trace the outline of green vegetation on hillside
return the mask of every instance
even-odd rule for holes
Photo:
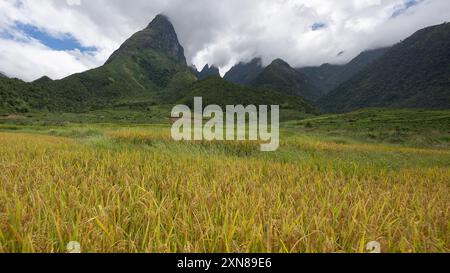
[[[272,90],[288,95],[301,97],[310,101],[315,101],[321,96],[320,91],[312,85],[304,75],[293,68],[283,60],[278,59],[274,61],[257,76],[250,85],[261,89]]]
[[[272,91],[270,91],[237,85],[226,81],[218,77],[210,77],[204,80],[194,83],[186,94],[179,102],[180,103],[192,106],[194,97],[203,97],[203,101],[204,105],[216,104],[222,107],[229,105],[280,105],[281,110],[292,110],[301,113],[307,113],[312,114],[315,112],[312,106],[300,97],[287,95]]]
[[[414,110],[374,109],[368,109],[349,113],[330,115],[325,115],[309,118],[299,121],[292,121],[285,124],[290,128],[295,128],[305,133],[324,134],[333,137],[347,136],[357,140],[372,142],[378,142],[419,147],[450,148],[450,111]]]
[[[371,50],[363,52],[348,63],[344,65],[338,65],[324,64],[318,67],[308,67],[296,69],[306,75],[313,85],[322,91],[323,96],[333,90],[346,81],[383,56],[389,48],[380,48],[382,49]]]
[[[208,77],[215,76],[220,77],[220,72],[218,68],[214,66],[215,65],[209,66],[207,63],[201,71],[197,71],[195,67],[194,70],[196,71],[194,71],[198,79],[201,80],[205,79]]]
[[[27,90],[27,85],[23,82],[17,79],[9,79],[5,77],[0,77],[0,114],[13,113],[25,113],[30,111],[30,107],[29,102],[34,100],[31,95],[33,94],[28,95]],[[40,100],[37,97],[36,100]]]
[[[256,58],[247,63],[241,62],[232,67],[229,71],[225,74],[224,79],[233,83],[243,85],[250,85],[256,78],[264,69],[261,58]]]
[[[409,38],[389,49],[381,58],[330,93],[319,101],[319,105],[327,111],[340,112],[345,112],[357,109],[371,107],[412,108],[443,109],[450,109],[450,22],[440,25],[422,29]]]

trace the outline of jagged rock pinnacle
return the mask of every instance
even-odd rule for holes
[[[106,63],[112,62],[115,58],[121,54],[149,49],[153,49],[170,57],[185,65],[186,65],[186,61],[183,48],[180,44],[175,29],[167,16],[161,14],[156,16],[152,22],[143,30],[136,33],[123,44],[109,59]]]

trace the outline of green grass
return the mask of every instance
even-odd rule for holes
[[[297,121],[287,122],[287,127],[309,133],[323,134],[336,137],[345,136],[364,141],[421,147],[449,148],[450,124],[450,111],[446,110],[441,111],[425,110],[398,110],[373,109],[369,110],[364,110],[338,115],[325,115]]]

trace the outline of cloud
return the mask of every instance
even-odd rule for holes
[[[320,0],[178,0],[93,0],[89,1],[75,0],[1,0],[0,5],[0,69],[10,75],[30,80],[46,75],[57,78],[102,65],[107,58],[127,38],[135,32],[145,27],[156,14],[163,12],[173,21],[181,42],[185,48],[188,61],[201,68],[207,63],[220,67],[222,73],[238,61],[247,61],[256,56],[261,56],[266,64],[276,58],[283,58],[294,66],[320,65],[325,62],[336,63],[347,62],[363,50],[390,45],[404,39],[420,28],[450,20],[450,0],[354,0],[342,1]],[[46,36],[64,42],[68,36],[77,47],[72,46],[63,50],[54,47],[43,39],[33,36],[17,27],[18,23],[36,28]],[[96,48],[95,52],[85,52],[85,48]]]
[[[30,81],[39,78],[44,75],[48,75],[54,78],[58,79],[77,72],[81,72],[90,67],[95,67],[97,63],[94,57],[89,58],[82,53],[77,49],[69,51],[54,51],[44,46],[37,41],[17,41],[0,39],[0,48],[1,70],[11,77],[19,77],[25,80]]]
[[[81,0],[66,0],[66,3],[70,6],[80,6],[81,4]]]

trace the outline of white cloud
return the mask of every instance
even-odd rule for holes
[[[48,75],[56,79],[64,77],[70,74],[83,71],[90,67],[94,67],[97,63],[93,60],[89,61],[89,59],[77,50],[69,51],[55,51],[47,48],[36,41],[28,42],[24,42],[0,39],[0,50],[1,68],[8,76],[19,77],[25,80],[30,81],[39,78],[44,75]]]
[[[156,14],[164,11],[171,19],[186,50],[187,59],[198,67],[203,67],[207,62],[221,67],[223,72],[236,62],[262,56],[266,64],[279,56],[295,66],[318,65],[325,62],[340,63],[346,62],[362,51],[371,48],[390,45],[409,36],[418,29],[445,21],[450,19],[450,0],[425,0],[419,4],[403,11],[400,16],[392,17],[397,8],[404,6],[406,0],[353,0],[343,1],[321,0],[178,0],[93,0],[89,1],[75,0],[1,0],[0,5],[0,33],[12,32],[15,21],[32,25],[56,37],[68,34],[74,37],[85,47],[95,47],[99,50],[94,55],[73,51],[56,51],[46,47],[35,40],[0,38],[0,69],[8,74],[30,80],[46,75],[57,78],[101,65],[120,44],[133,33],[145,27]],[[318,22],[325,23],[326,27],[312,32],[312,25]],[[337,56],[342,50],[344,54]]]
[[[71,6],[77,6],[81,5],[81,0],[66,0],[67,4]]]

